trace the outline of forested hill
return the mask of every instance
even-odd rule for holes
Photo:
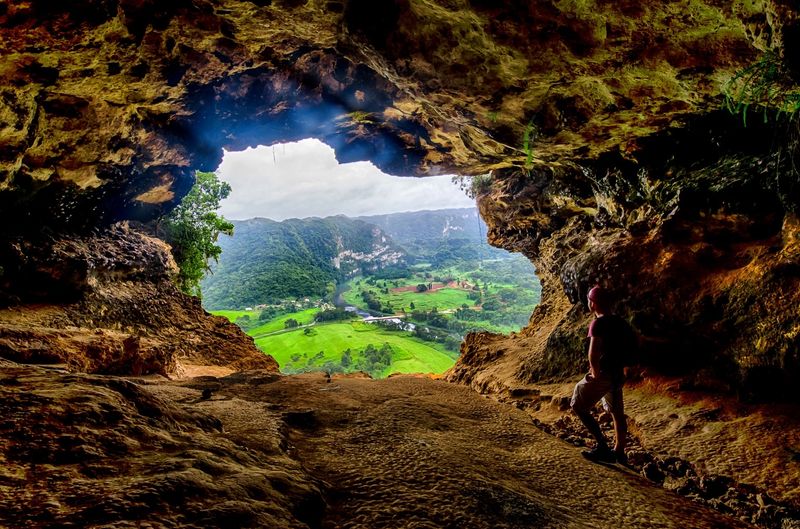
[[[485,241],[487,230],[486,225],[480,217],[477,208],[465,208],[396,213],[380,215],[355,217],[357,219],[377,226],[390,236],[400,245],[416,241],[429,241],[447,239],[466,239],[473,242],[481,242]]]
[[[324,218],[292,219],[281,222],[260,218],[234,222],[234,233],[233,237],[221,236],[219,242],[222,252],[219,262],[201,284],[204,306],[211,309],[249,306],[280,299],[304,297],[321,297],[332,290],[335,283],[347,275],[363,267],[371,270],[405,262],[405,253],[384,232],[374,225],[342,216]]]

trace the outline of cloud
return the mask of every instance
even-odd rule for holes
[[[232,186],[231,195],[221,203],[221,213],[228,219],[244,219],[256,217],[265,217],[277,220],[315,216],[320,217],[341,214],[353,216],[474,206],[474,201],[466,196],[451,180],[451,175],[421,178],[388,176],[368,162],[338,164],[332,148],[315,139],[307,140],[268,147],[261,146],[240,152],[226,152],[216,174]]]

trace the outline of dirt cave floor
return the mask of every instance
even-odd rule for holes
[[[484,397],[467,388],[428,378],[394,377],[389,379],[329,378],[319,374],[292,376],[256,371],[220,377],[205,376],[174,382],[154,380],[138,383],[119,378],[70,374],[54,370],[6,363],[0,369],[0,527],[153,527],[490,528],[570,527],[719,528],[752,526],[661,488],[633,472],[586,462],[577,448],[535,427],[528,413]]]

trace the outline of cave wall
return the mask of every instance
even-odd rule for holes
[[[132,218],[149,219],[172,206],[189,189],[194,169],[215,170],[223,151],[314,136],[333,145],[341,161],[369,159],[393,175],[421,175],[454,172],[470,175],[516,165],[527,158],[522,138],[527,127],[536,126],[536,158],[546,161],[596,157],[606,152],[636,152],[640,139],[718,105],[719,87],[733,72],[755,59],[761,50],[781,45],[790,2],[623,2],[415,0],[369,1],[240,1],[184,0],[163,5],[149,0],[81,0],[66,7],[48,0],[0,3],[0,43],[7,52],[1,59],[0,203],[3,219],[30,219],[31,225],[85,228]]]
[[[737,394],[743,398],[795,398],[793,389],[800,375],[800,240],[798,178],[784,132],[763,124],[742,129],[734,116],[713,112],[688,127],[650,137],[650,150],[639,159],[605,158],[590,164],[532,169],[530,176],[517,174],[497,175],[490,191],[479,198],[480,211],[490,226],[489,239],[494,244],[525,253],[534,262],[543,285],[543,303],[533,313],[529,327],[511,338],[486,334],[470,336],[462,347],[463,358],[448,375],[448,379],[472,384],[483,391],[499,391],[507,386],[575,375],[586,368],[586,333],[591,317],[584,301],[590,288],[597,283],[609,289],[616,302],[616,311],[631,321],[642,337],[641,364],[651,371],[685,377],[684,387]]]
[[[198,299],[183,294],[175,288],[171,277],[178,271],[168,245],[131,228],[127,223],[118,223],[97,233],[83,235],[45,234],[14,237],[0,245],[0,255],[4,264],[2,291],[6,297],[0,310],[0,356],[18,363],[66,364],[72,371],[125,375],[181,375],[188,364],[213,365],[239,370],[256,368],[277,371],[277,362],[257,349],[253,341],[225,318],[210,315],[203,310]]]
[[[536,265],[544,287],[543,300],[525,331],[510,337],[474,335],[467,339],[460,362],[447,377],[482,388],[578,372],[588,315],[581,301],[592,282],[606,282],[618,295],[621,309],[649,339],[648,356],[662,370],[711,370],[728,384],[759,387],[758,379],[776,376],[783,386],[797,380],[798,333],[797,172],[792,165],[792,134],[772,124],[747,126],[720,111],[723,83],[767,50],[774,50],[797,80],[800,60],[798,9],[790,0],[651,2],[647,1],[553,0],[487,2],[482,0],[183,0],[163,4],[148,0],[81,0],[63,5],[47,0],[0,3],[0,117],[0,236],[6,249],[0,253],[0,297],[13,306],[65,302],[59,298],[70,289],[68,259],[49,259],[47,282],[18,281],[49,248],[84,236],[116,241],[115,223],[128,220],[148,221],[169,210],[190,188],[195,170],[214,170],[225,150],[316,136],[334,147],[340,161],[368,160],[395,175],[420,176],[448,173],[493,175],[491,187],[478,198],[492,244],[525,253]],[[138,284],[161,285],[155,292],[188,307],[157,273]],[[69,302],[78,307],[91,296],[88,289]],[[50,319],[46,328],[63,329],[59,319]],[[110,252],[116,260],[130,259],[130,254]],[[203,319],[198,307],[185,313]]]

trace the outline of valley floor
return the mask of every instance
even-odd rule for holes
[[[575,527],[714,528],[750,526],[667,491],[632,473],[586,462],[574,447],[536,428],[526,412],[481,396],[469,388],[427,378],[395,377],[384,380],[327,377],[317,374],[286,376],[260,371],[201,377],[175,382],[151,380],[138,384],[118,378],[70,374],[8,363],[0,366],[0,469],[0,527],[153,527],[485,528]]]

